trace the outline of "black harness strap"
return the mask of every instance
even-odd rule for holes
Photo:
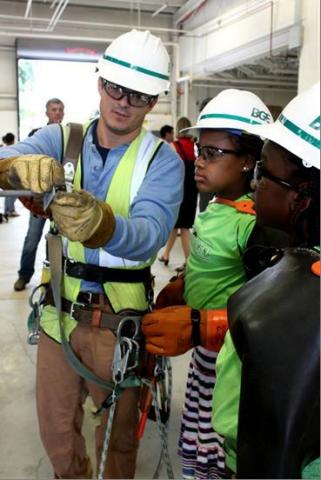
[[[133,283],[145,283],[151,282],[151,271],[149,266],[143,269],[132,270],[124,269],[116,269],[78,262],[74,262],[67,259],[65,261],[65,273],[69,276],[84,280],[91,282],[96,282],[102,284],[106,282]]]

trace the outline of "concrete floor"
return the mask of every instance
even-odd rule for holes
[[[17,200],[16,207],[21,216],[0,225],[0,244],[1,258],[0,291],[1,330],[0,343],[0,479],[52,479],[53,475],[51,467],[39,438],[35,404],[35,364],[37,347],[28,345],[26,341],[27,333],[27,319],[30,310],[28,298],[33,288],[39,283],[41,267],[45,249],[43,239],[39,247],[36,265],[36,272],[26,291],[18,292],[13,291],[13,284],[16,279],[22,246],[28,223],[28,212]],[[181,409],[183,402],[187,368],[190,354],[172,360],[174,385],[169,437],[169,448],[176,478],[181,478],[180,467],[180,460],[176,453]],[[160,452],[160,440],[155,422],[149,421],[139,451],[136,478],[152,478]],[[170,264],[166,267],[156,260],[153,271],[156,276],[156,287],[157,291],[165,285],[177,267],[183,263],[180,241],[177,241],[174,247]],[[93,433],[95,421],[91,413],[91,404],[87,401],[84,434],[87,440],[89,454],[93,458]],[[164,468],[160,478],[167,478]]]

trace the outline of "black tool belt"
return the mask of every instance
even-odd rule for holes
[[[94,282],[102,284],[106,282],[133,283],[139,283],[150,284],[152,279],[150,267],[147,267],[143,269],[132,270],[126,269],[118,269],[82,263],[80,262],[75,262],[68,259],[64,259],[64,272],[69,276],[91,282]]]

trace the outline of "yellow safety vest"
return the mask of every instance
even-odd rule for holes
[[[120,160],[117,167],[106,195],[106,201],[112,207],[114,214],[128,218],[130,206],[143,180],[150,162],[158,146],[162,142],[149,132],[142,128],[141,132],[130,145]],[[124,309],[130,308],[138,310],[146,310],[148,305],[144,283],[129,283],[107,282],[102,286],[113,308],[116,313]],[[152,264],[155,258],[151,258],[147,261],[133,261],[111,255],[100,247],[99,252],[99,266],[123,269],[142,269]],[[41,319],[41,327],[49,336],[60,342],[59,325],[55,307],[48,305],[43,308]],[[61,289],[62,296],[72,302],[76,301],[81,285],[81,280],[63,274]],[[63,237],[64,257],[75,261],[85,263],[85,250],[81,242],[72,242]],[[63,312],[62,317],[67,338],[78,323],[67,314]],[[79,158],[78,161],[73,183],[75,190],[81,190],[81,162]],[[69,131],[68,126],[63,128],[64,138],[64,145],[67,145]],[[83,128],[84,136],[92,124],[85,124]]]

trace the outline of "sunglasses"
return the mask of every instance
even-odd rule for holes
[[[142,93],[131,90],[113,83],[105,79],[102,79],[104,89],[109,96],[115,100],[120,100],[126,96],[129,106],[136,107],[140,108],[148,106],[157,96],[152,96]]]
[[[243,152],[241,150],[237,150],[225,149],[212,146],[201,146],[197,143],[195,143],[194,148],[195,157],[197,158],[201,156],[203,160],[208,161],[210,162],[223,157],[224,155],[229,154],[239,155]]]
[[[295,191],[297,191],[297,187],[296,187],[290,183],[272,174],[265,169],[262,161],[257,161],[254,170],[253,180],[255,185],[257,185],[262,184],[263,180],[263,178],[267,178],[273,182],[278,184],[286,188],[291,189]]]

